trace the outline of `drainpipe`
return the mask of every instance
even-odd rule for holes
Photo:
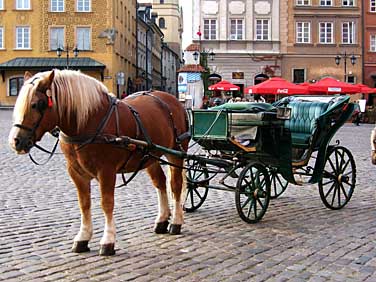
[[[365,37],[364,39],[365,33],[365,7],[364,2],[366,1],[361,1],[362,5],[361,13],[362,17],[362,26],[361,31],[362,29],[361,35],[362,33],[362,37],[361,41],[364,42],[365,42]],[[365,48],[364,44],[361,44],[362,48],[361,50],[362,62],[362,71],[361,69],[362,75],[362,83],[366,82],[365,81],[365,73],[364,69],[365,65],[365,58],[364,56],[365,52]]]

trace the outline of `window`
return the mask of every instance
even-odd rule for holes
[[[215,40],[217,36],[217,20],[215,19],[204,19],[204,39],[209,40]]]
[[[91,10],[91,0],[77,0],[77,11],[80,12],[90,12]]]
[[[29,49],[30,47],[30,27],[16,27],[16,49]]]
[[[3,2],[5,1],[1,0],[0,1],[0,10],[4,10],[4,3]]]
[[[76,32],[76,37],[77,41],[76,43],[78,50],[91,50],[91,29],[88,27],[77,27]]]
[[[370,38],[370,51],[372,52],[376,52],[376,35],[371,35]]]
[[[356,77],[353,75],[347,75],[346,80],[347,83],[354,84],[356,83]]]
[[[16,9],[19,9],[26,10],[30,9],[30,0],[16,0]]]
[[[159,18],[159,27],[162,28],[166,28],[165,21],[165,19],[163,18]]]
[[[342,2],[342,6],[347,6],[351,7],[354,6],[354,0],[343,0]]]
[[[160,0],[160,4],[164,4],[164,0]]]
[[[243,19],[231,19],[230,22],[230,40],[242,40],[243,38]]]
[[[64,12],[64,0],[51,0],[50,6],[51,12]]]
[[[305,6],[310,5],[310,0],[296,0],[296,5],[299,6]]]
[[[319,24],[319,42],[323,44],[329,44],[333,43],[333,23],[331,22],[323,22]]]
[[[9,96],[17,96],[24,82],[24,78],[22,77],[14,77],[9,80]]]
[[[305,81],[305,69],[293,69],[293,83],[304,83]]]
[[[370,0],[370,12],[376,12],[376,0]]]
[[[0,49],[4,49],[4,31],[3,27],[0,27]]]
[[[53,27],[51,28],[50,29],[50,50],[56,50],[58,47],[63,48],[64,48],[64,28],[62,27]]]
[[[332,0],[320,0],[320,6],[332,6]]]
[[[296,43],[309,43],[311,42],[310,29],[310,22],[297,22],[296,25]]]
[[[346,22],[342,23],[342,43],[345,44],[354,44],[355,42],[355,23],[353,22]]]
[[[269,19],[257,19],[256,22],[256,33],[255,31],[256,36],[256,40],[269,40]]]

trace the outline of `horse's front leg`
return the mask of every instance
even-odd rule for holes
[[[372,149],[371,155],[371,159],[373,164],[376,165],[376,129],[375,127],[372,131],[371,138],[371,151]]]
[[[75,184],[77,189],[77,193],[81,214],[81,224],[80,229],[77,235],[75,236],[74,241],[72,248],[72,251],[77,253],[86,252],[90,251],[88,244],[92,236],[93,231],[92,227],[91,208],[91,197],[90,184],[91,178],[87,175],[80,169],[76,169],[72,166],[68,166],[68,171],[72,179]]]
[[[105,224],[104,233],[100,241],[100,249],[99,254],[105,256],[115,255],[115,243],[116,231],[115,224],[113,216],[114,204],[114,192],[116,180],[116,174],[112,171],[113,172],[102,173],[98,178],[101,194],[101,206],[104,213],[105,219]]]

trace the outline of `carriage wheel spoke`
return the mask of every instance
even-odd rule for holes
[[[335,171],[338,171],[340,169],[338,156],[339,154],[338,149],[337,151],[336,149],[335,154],[336,168],[339,169]]]
[[[331,159],[329,157],[328,161],[334,173],[336,172],[336,169]]]
[[[247,197],[246,201],[244,203],[241,207],[243,210],[245,208],[247,204],[251,201],[252,198],[248,197]]]
[[[337,185],[340,187],[337,187],[338,195],[338,206],[341,206],[341,193],[340,195],[341,192],[340,185]]]
[[[334,185],[334,190],[332,198],[331,205],[333,206],[335,198],[337,191],[337,185]]]
[[[265,207],[261,200],[258,198],[257,197],[257,201],[260,205],[263,210]]]
[[[191,202],[191,206],[194,207],[194,197],[193,192],[192,190],[190,194]]]
[[[204,198],[200,196],[202,195],[198,192],[197,188],[195,188],[193,189],[195,193],[200,199],[201,200]],[[193,194],[193,193],[192,192],[192,194]]]
[[[350,159],[349,158],[341,171],[344,172],[349,164],[350,163]],[[352,172],[351,171],[347,174],[351,174]]]
[[[252,210],[252,208],[255,203],[254,198],[251,198],[251,201],[247,215],[247,218],[249,218]]]
[[[342,183],[341,182],[340,187],[346,199],[347,200],[348,200],[348,196]]]
[[[257,204],[255,200],[254,209],[254,213],[256,219],[257,217]]]
[[[342,168],[343,164],[345,160],[345,151],[342,151],[342,154],[340,154],[341,157],[339,167],[339,171],[343,171]]]
[[[335,183],[333,181],[333,183],[325,195],[325,199],[326,198],[328,197],[330,193],[333,189],[335,187]]]
[[[333,183],[335,180],[332,179],[328,181],[322,184],[324,185],[324,186],[330,183]]]

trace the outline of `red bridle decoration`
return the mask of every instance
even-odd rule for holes
[[[48,106],[50,109],[53,105],[52,97],[48,96]]]

